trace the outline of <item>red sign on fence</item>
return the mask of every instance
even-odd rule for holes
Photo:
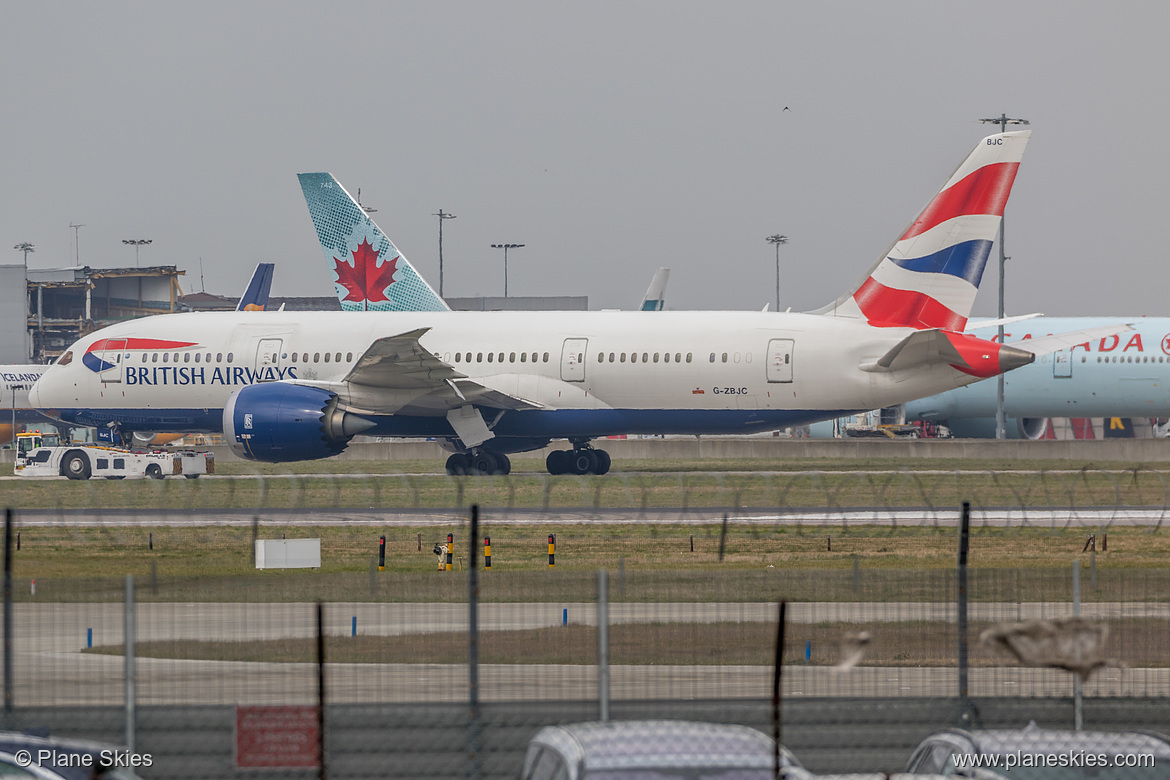
[[[319,755],[319,738],[317,706],[236,706],[235,741],[236,767],[243,768],[280,767],[317,768]]]

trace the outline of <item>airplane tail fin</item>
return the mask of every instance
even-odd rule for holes
[[[237,306],[236,311],[262,311],[266,310],[274,272],[274,263],[259,263],[256,268]]]
[[[666,267],[661,267],[656,270],[649,287],[640,306],[641,311],[661,311],[664,307],[665,291],[669,277],[670,269]]]
[[[351,195],[328,173],[301,173],[298,177],[343,310],[396,311],[448,311],[449,307],[424,280]]]
[[[817,313],[861,317],[877,327],[939,328],[961,332],[967,322],[1031,130],[995,134],[982,139],[911,225],[875,265],[856,290]]]

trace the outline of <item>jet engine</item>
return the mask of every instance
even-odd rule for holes
[[[284,382],[266,382],[241,388],[229,397],[223,413],[223,428],[226,441],[237,456],[250,460],[268,462],[285,462],[325,458],[341,453],[353,436],[375,426],[374,422],[337,408],[338,395],[322,389]]]
[[[970,418],[952,417],[946,419],[946,423],[956,438],[995,438],[995,417],[976,417]],[[1009,439],[1039,440],[1047,434],[1049,418],[1018,418],[1008,417],[1005,421],[1005,436]]]

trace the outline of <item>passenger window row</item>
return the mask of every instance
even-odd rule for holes
[[[670,353],[650,353],[646,352],[640,353],[632,352],[628,354],[629,362],[634,363],[642,362],[643,363],[658,362],[669,363],[673,362],[678,363],[683,362],[682,352]],[[607,361],[611,363],[616,362],[623,363],[627,362],[627,353],[623,352],[619,353],[609,352]],[[598,352],[598,363],[606,362],[607,353]],[[686,353],[685,362],[690,363],[693,359],[693,353]]]
[[[474,354],[474,361],[472,352],[463,353],[455,352],[454,357],[454,363],[505,363],[505,353],[486,353],[480,352]],[[528,353],[524,352],[509,352],[507,356],[507,362],[512,363],[535,363],[539,362],[548,363],[550,359],[550,353],[546,352],[542,354],[537,352]]]

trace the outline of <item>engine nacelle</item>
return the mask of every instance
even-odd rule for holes
[[[249,385],[233,393],[226,403],[223,415],[224,436],[234,454],[244,459],[267,462],[285,462],[325,458],[341,453],[353,436],[376,425],[372,422],[337,408],[338,395],[322,389],[278,381]]]
[[[995,438],[995,417],[969,418],[947,418],[946,423],[956,438]],[[1005,435],[1007,439],[1016,439],[1037,440],[1044,437],[1048,430],[1048,418],[1016,418],[1008,417],[1005,421]]]

